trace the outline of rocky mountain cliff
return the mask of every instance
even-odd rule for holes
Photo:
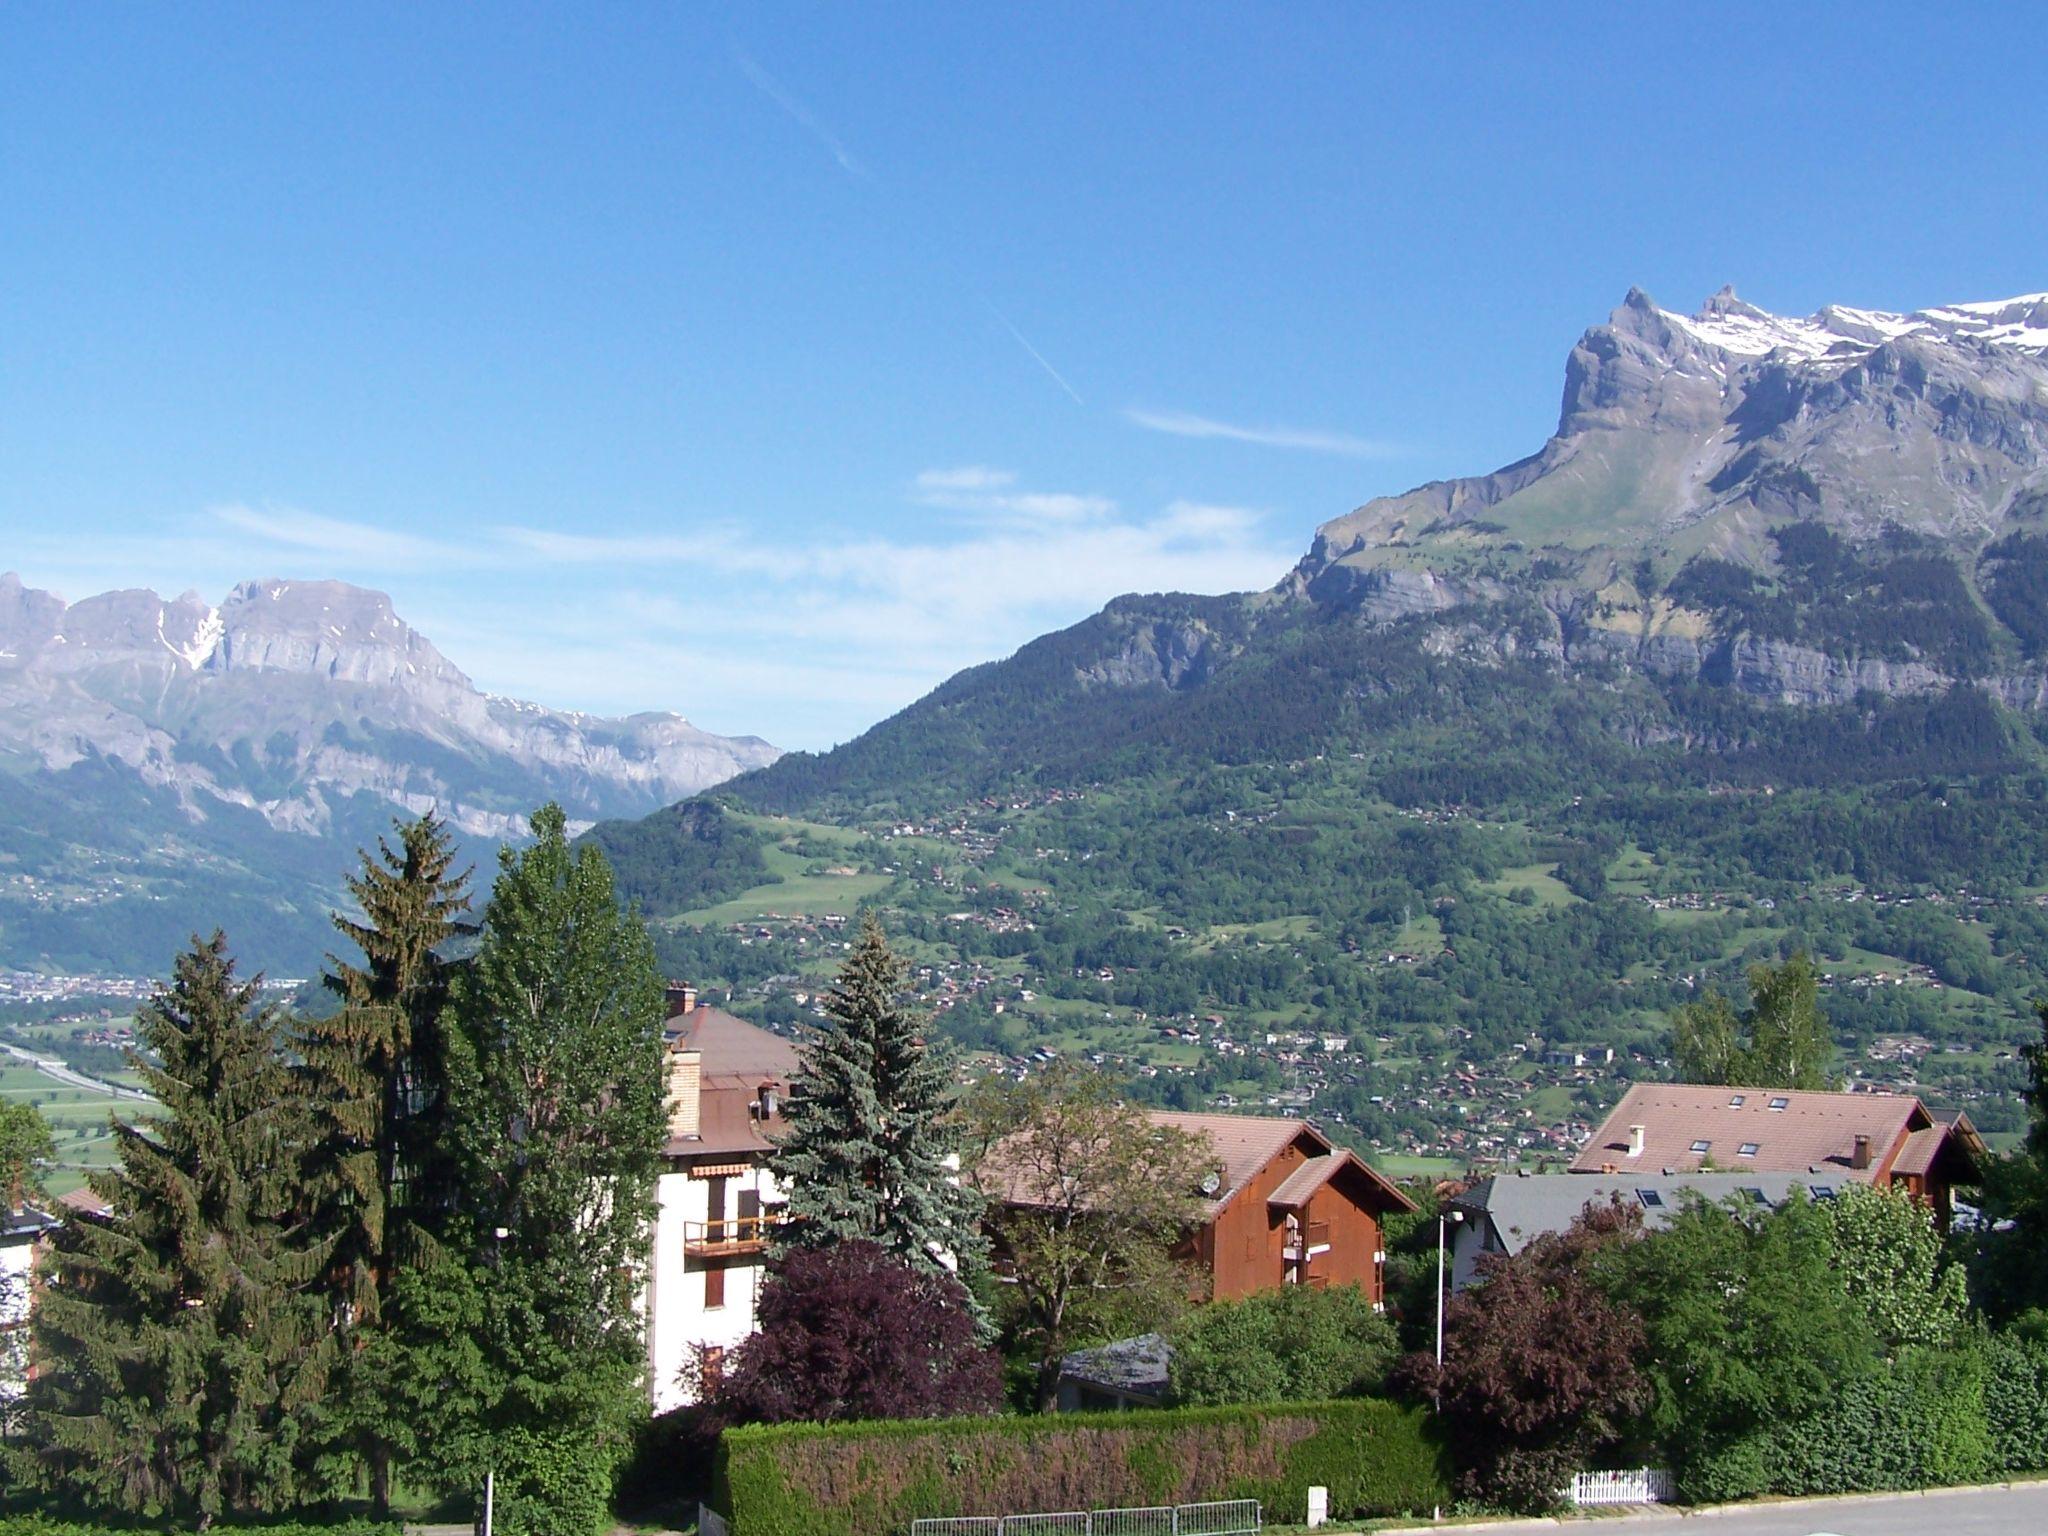
[[[1664,310],[1638,289],[1570,351],[1558,429],[1534,455],[1487,475],[1430,484],[1365,505],[1322,526],[1299,565],[1271,591],[1220,597],[1132,596],[1000,663],[964,672],[906,711],[822,758],[798,753],[732,786],[735,798],[765,808],[849,807],[896,795],[982,793],[1019,776],[1070,782],[1166,761],[1261,761],[1328,750],[1367,754],[1420,773],[1453,747],[1468,769],[1475,743],[1515,723],[1499,749],[1513,758],[1602,726],[1573,752],[1664,746],[1699,755],[1702,773],[1883,775],[1883,757],[1972,770],[2033,751],[1998,712],[2048,707],[2048,294],[1898,314],[1834,306],[1804,320],[1774,316],[1723,290],[1691,316]]]
[[[0,751],[20,769],[59,772],[89,758],[120,764],[200,821],[223,804],[254,811],[273,829],[318,835],[332,829],[334,800],[364,793],[406,812],[432,808],[471,835],[497,837],[523,833],[523,813],[541,798],[555,798],[581,820],[648,810],[773,761],[778,752],[764,741],[716,737],[667,712],[607,720],[489,696],[395,613],[386,595],[336,582],[248,582],[214,607],[192,592],[168,601],[149,591],[109,592],[71,604],[0,575]]]
[[[1536,454],[1488,475],[1436,483],[1370,503],[1325,525],[1280,592],[1382,621],[1532,600],[1550,616],[1537,645],[1560,660],[1588,651],[1797,703],[1843,702],[1861,692],[1932,693],[1968,677],[2012,703],[2035,708],[2045,697],[2041,650],[2026,614],[2048,530],[2048,293],[1899,314],[1831,306],[1804,320],[1770,315],[1724,289],[1690,317],[1662,309],[1638,289],[1571,350],[1557,431]],[[1437,649],[1483,655],[1500,642],[1489,625],[1452,624],[1430,635]]]

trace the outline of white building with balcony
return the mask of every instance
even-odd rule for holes
[[[694,1401],[699,1372],[716,1376],[725,1354],[753,1332],[771,1228],[780,1217],[784,1198],[765,1164],[784,1123],[782,1110],[798,1060],[793,1043],[721,1011],[697,1003],[694,988],[671,986],[666,1064],[669,1123],[647,1292],[647,1342],[650,1395],[657,1414]]]

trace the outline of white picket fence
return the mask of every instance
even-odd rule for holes
[[[1581,1507],[1665,1503],[1673,1499],[1673,1475],[1666,1469],[1640,1468],[1630,1470],[1590,1472],[1575,1475],[1572,1485],[1565,1495],[1573,1505]]]

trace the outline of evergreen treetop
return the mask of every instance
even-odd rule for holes
[[[446,824],[429,814],[398,825],[398,847],[381,837],[347,886],[363,916],[359,921],[337,913],[333,922],[362,952],[360,965],[329,955],[324,984],[340,1005],[330,1017],[306,1021],[301,1031],[302,1078],[314,1116],[314,1139],[306,1165],[307,1197],[336,1241],[329,1279],[353,1345],[364,1346],[383,1328],[402,1267],[430,1258],[433,1238],[455,1200],[445,1142],[447,1112],[444,1022],[452,970],[444,946],[467,929],[467,871],[457,873]],[[386,1395],[368,1380],[344,1394],[370,1474],[372,1504],[379,1515],[389,1512],[391,1421]],[[379,1370],[376,1381],[391,1382],[399,1372]]]
[[[280,1049],[281,1015],[259,1001],[260,979],[238,982],[221,933],[178,956],[173,977],[138,1014],[135,1068],[162,1110],[144,1126],[116,1123],[117,1166],[89,1180],[110,1214],[66,1226],[34,1324],[40,1372],[32,1388],[29,1418],[41,1477],[110,1507],[145,1515],[195,1519],[202,1529],[222,1514],[283,1508],[321,1492],[320,1430],[333,1346],[318,1288],[333,1248],[310,1228],[296,1196],[305,1120]]]
[[[809,1031],[799,1047],[800,1065],[787,1113],[791,1127],[773,1156],[770,1167],[788,1198],[788,1222],[780,1234],[784,1248],[816,1248],[860,1238],[927,1272],[975,1263],[981,1254],[976,1195],[960,1183],[954,1140],[952,1085],[944,1061],[926,1047],[920,1019],[899,1005],[903,971],[875,917],[870,912],[826,1002],[829,1024]]]

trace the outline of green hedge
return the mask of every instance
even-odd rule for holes
[[[2021,1422],[2043,1406],[2018,1384],[2005,1391],[1996,1417],[2014,1421],[2002,1431],[1991,1408],[1994,1355],[1990,1350],[1966,1348],[1957,1350],[1914,1350],[1875,1375],[1844,1383],[1828,1410],[1809,1418],[1760,1430],[1696,1457],[1680,1471],[1680,1493],[1691,1503],[1727,1502],[1763,1494],[1816,1495],[1898,1491],[1972,1483],[2025,1467],[2008,1464],[2003,1454],[2028,1432]]]
[[[402,1536],[400,1523],[355,1519],[324,1523],[300,1521],[247,1522],[223,1519],[210,1528],[221,1536]],[[59,1519],[36,1514],[0,1514],[0,1536],[150,1536],[154,1533],[190,1529],[139,1520],[132,1524],[107,1524]]]
[[[715,1504],[731,1521],[733,1536],[888,1536],[920,1517],[1007,1514],[1258,1498],[1272,1523],[1298,1523],[1305,1518],[1307,1488],[1327,1486],[1332,1518],[1421,1513],[1449,1500],[1445,1460],[1420,1411],[1377,1399],[1336,1402],[831,1425],[750,1426],[727,1431],[720,1444]]]

